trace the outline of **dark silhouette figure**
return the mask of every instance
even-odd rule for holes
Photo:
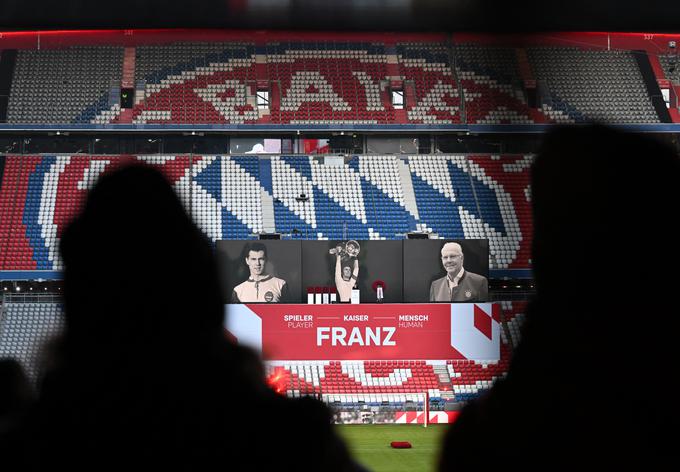
[[[34,392],[29,380],[21,366],[15,359],[0,359],[0,441],[5,434],[11,431],[14,426],[23,420],[24,416],[30,407],[34,399]]]
[[[212,248],[186,214],[176,194],[161,174],[151,168],[131,166],[102,177],[90,194],[81,215],[73,221],[62,236],[61,250],[65,265],[64,273],[66,330],[52,354],[52,367],[42,382],[39,398],[29,416],[0,448],[4,464],[14,462],[24,470],[207,470],[216,466],[220,470],[256,471],[263,470],[354,470],[344,446],[333,433],[328,412],[322,403],[306,399],[294,401],[275,394],[266,387],[262,365],[253,352],[227,342],[223,326],[223,305]]]
[[[524,470],[578,470],[599,466],[605,470],[661,470],[675,451],[675,429],[679,423],[675,388],[671,387],[677,374],[678,309],[675,297],[680,256],[673,228],[680,203],[680,161],[674,152],[654,139],[595,126],[557,130],[548,134],[533,167],[532,188],[534,219],[533,263],[537,294],[529,306],[526,321],[506,378],[497,382],[487,395],[465,407],[445,439],[439,470],[496,470],[500,467]]]

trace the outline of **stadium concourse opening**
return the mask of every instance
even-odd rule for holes
[[[494,35],[470,33],[425,33],[127,29],[123,30],[2,32],[0,40],[0,357],[16,358],[34,391],[46,376],[43,345],[65,331],[63,237],[99,181],[131,166],[143,165],[161,173],[212,250],[218,265],[227,339],[258,352],[264,361],[262,374],[271,390],[289,399],[314,398],[325,404],[354,457],[375,470],[434,470],[447,425],[507,376],[515,347],[521,342],[530,299],[535,295],[532,167],[542,148],[544,134],[560,126],[596,122],[648,136],[678,150],[680,71],[675,34],[569,33]],[[183,293],[205,288],[188,279],[177,291]],[[108,246],[93,250],[92,261],[107,260]],[[414,446],[405,452],[388,449],[392,440]],[[139,286],[157,287],[159,278],[148,276]],[[180,254],[188,247],[179,245],[167,255]],[[136,279],[132,270],[122,278]]]

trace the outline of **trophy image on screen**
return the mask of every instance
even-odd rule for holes
[[[354,240],[350,240],[346,242],[337,244],[336,247],[329,250],[329,254],[336,256],[335,275],[335,279],[339,300],[341,302],[349,302],[351,299],[352,290],[356,284],[359,270],[358,256],[360,252],[360,246],[358,242]]]
[[[358,242],[354,240],[350,240],[345,243],[339,243],[336,247],[329,250],[329,254],[334,255],[338,255],[341,257],[357,258],[360,251],[360,246]]]

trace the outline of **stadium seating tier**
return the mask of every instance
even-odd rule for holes
[[[389,156],[352,156],[341,165],[325,162],[324,158],[298,155],[256,156],[252,155],[106,156],[69,155],[7,156],[0,194],[0,250],[0,270],[60,270],[62,266],[58,252],[58,243],[64,227],[78,211],[87,191],[101,175],[129,162],[142,162],[159,169],[167,176],[196,223],[211,240],[256,238],[264,229],[266,211],[273,215],[275,228],[285,238],[308,239],[403,239],[405,233],[416,230],[429,231],[442,238],[489,239],[491,268],[528,268],[532,227],[529,206],[528,172],[532,156],[438,155]],[[302,193],[308,195],[307,202],[296,199]]]
[[[607,51],[560,47],[513,48],[471,43],[398,42],[393,45],[371,41],[273,41],[257,46],[249,41],[217,42],[183,42],[127,48],[111,46],[74,46],[57,49],[20,50],[17,56],[9,98],[8,124],[267,124],[273,127],[284,124],[323,125],[328,123],[362,125],[415,124],[446,125],[465,123],[498,125],[504,124],[565,123],[595,120],[617,123],[659,123],[632,51]],[[134,80],[133,108],[121,109],[121,89],[126,49],[132,49]],[[404,109],[393,106],[391,92],[400,89],[405,95]],[[534,82],[539,102],[529,107],[527,82]],[[660,60],[669,76],[674,57],[664,55]],[[258,103],[258,92],[267,92],[266,103]],[[527,57],[521,74],[517,56]]]

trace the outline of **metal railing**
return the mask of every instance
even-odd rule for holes
[[[41,293],[7,293],[2,298],[3,305],[10,303],[62,303],[62,297],[58,294],[49,293],[45,294]]]

